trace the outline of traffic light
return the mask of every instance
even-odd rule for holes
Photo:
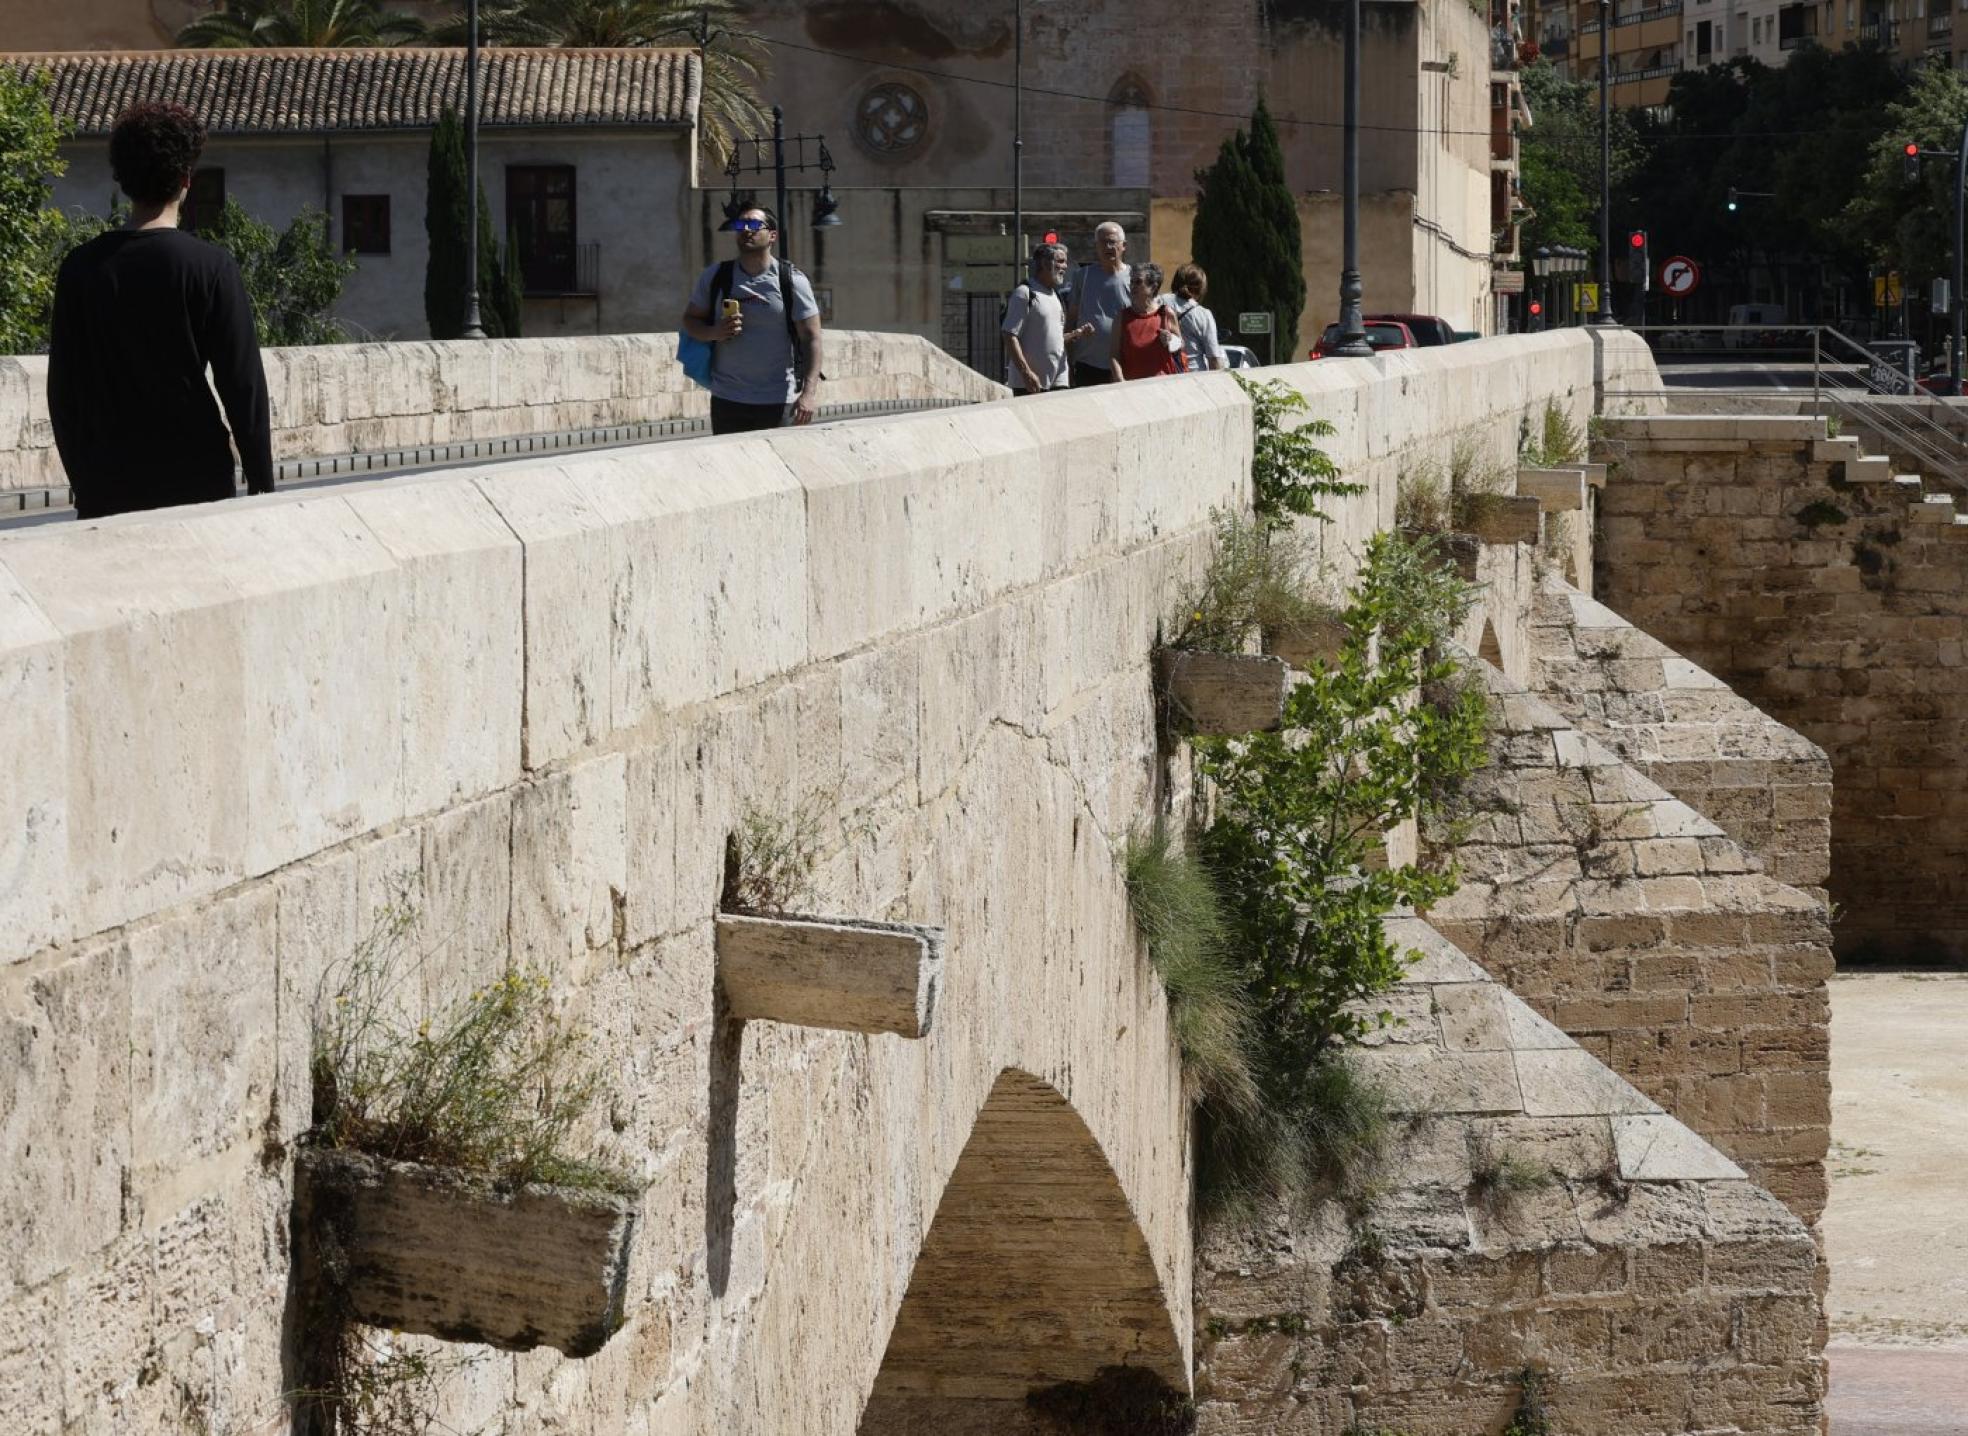
[[[1529,314],[1534,318],[1541,316],[1543,309],[1542,303],[1536,300],[1532,300],[1529,305]]]
[[[1918,181],[1920,174],[1920,148],[1917,142],[1908,141],[1903,147],[1903,175],[1906,182],[1913,183]]]
[[[1643,292],[1649,288],[1651,267],[1648,256],[1648,236],[1645,230],[1630,231],[1628,238],[1630,267],[1629,272],[1631,279]]]
[[[1727,192],[1727,197],[1726,206],[1728,211],[1735,213],[1738,209],[1737,191],[1735,187],[1730,187]]]

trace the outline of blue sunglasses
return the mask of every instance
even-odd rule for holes
[[[731,227],[735,232],[752,233],[760,232],[770,228],[768,222],[762,219],[754,218],[742,218],[732,221]]]

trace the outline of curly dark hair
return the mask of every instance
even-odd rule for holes
[[[194,113],[179,104],[150,101],[129,107],[116,121],[110,137],[110,163],[117,184],[134,202],[160,204],[176,198],[196,168],[207,136],[206,126]]]

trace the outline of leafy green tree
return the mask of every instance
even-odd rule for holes
[[[1382,532],[1369,541],[1361,574],[1342,617],[1349,636],[1332,665],[1304,675],[1290,693],[1281,730],[1234,740],[1197,739],[1198,770],[1216,786],[1217,815],[1200,837],[1199,852],[1222,896],[1251,999],[1255,1078],[1269,1108],[1290,1112],[1315,1108],[1321,1070],[1338,1049],[1386,1023],[1371,1001],[1399,980],[1407,959],[1386,936],[1382,920],[1399,906],[1425,906],[1455,890],[1454,873],[1374,863],[1382,835],[1407,818],[1436,813],[1484,756],[1487,713],[1480,687],[1462,681],[1461,665],[1441,647],[1471,603],[1473,592],[1427,542]]]
[[[1199,197],[1192,228],[1191,253],[1210,277],[1208,302],[1223,332],[1235,332],[1236,316],[1242,312],[1265,312],[1274,316],[1275,338],[1274,358],[1282,360],[1297,352],[1297,325],[1306,297],[1300,228],[1295,198],[1285,178],[1282,151],[1274,122],[1260,99],[1248,132],[1240,129],[1225,140],[1213,165],[1197,174]]]
[[[251,216],[230,196],[217,223],[203,230],[204,236],[227,250],[237,263],[254,309],[256,332],[262,346],[318,345],[344,342],[347,334],[329,314],[356,262],[339,253],[329,238],[327,215],[306,209],[281,232]]]
[[[194,20],[178,31],[178,44],[188,48],[331,48],[391,46],[414,42],[424,36],[424,23],[412,16],[384,10],[378,0],[223,0],[209,13]]]
[[[1520,82],[1534,123],[1520,140],[1520,184],[1532,215],[1525,227],[1523,242],[1528,249],[1564,244],[1597,252],[1601,159],[1600,129],[1596,86],[1569,79],[1548,61],[1539,60],[1520,70]],[[1612,110],[1612,181],[1616,193],[1640,162],[1641,152],[1630,111]]]
[[[428,157],[428,183],[425,222],[429,241],[424,300],[427,322],[433,339],[460,338],[465,327],[468,206],[468,180],[463,126],[456,113],[446,107],[432,136]],[[520,333],[520,286],[515,259],[510,273],[500,257],[488,205],[481,184],[478,207],[478,282],[481,323],[488,337],[518,337]],[[516,256],[515,243],[507,253]]]
[[[1942,68],[1923,68],[1913,75],[1904,94],[1886,107],[1860,182],[1841,216],[1843,231],[1853,245],[1879,265],[1922,277],[1951,272],[1955,178],[1952,163],[1922,164],[1919,180],[1910,183],[1904,176],[1903,146],[1908,142],[1950,153],[1957,151],[1968,114],[1968,89],[1958,72]]]
[[[13,71],[0,66],[0,353],[29,353],[45,347],[55,271],[69,244],[65,218],[49,205],[53,180],[66,170],[58,148],[66,129],[49,108],[44,77],[18,78]]]
[[[703,74],[698,127],[706,157],[721,166],[737,137],[761,134],[769,131],[769,115],[758,94],[766,73],[764,42],[734,0],[484,0],[480,7],[480,43],[519,47],[694,47],[702,50]],[[439,23],[431,32],[434,44],[465,44],[465,18],[459,14]]]

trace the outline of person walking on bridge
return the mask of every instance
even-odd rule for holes
[[[797,426],[811,423],[817,413],[821,381],[822,331],[819,308],[808,278],[789,262],[778,261],[772,251],[778,237],[778,220],[769,209],[753,204],[730,222],[736,238],[736,257],[705,269],[694,286],[680,327],[692,338],[711,344],[711,423],[713,435],[777,428],[789,421]]]
[[[251,494],[274,490],[269,399],[250,300],[235,261],[224,249],[179,229],[180,211],[207,134],[202,121],[180,105],[148,102],[125,111],[111,131],[110,158],[115,181],[133,203],[129,224],[83,243],[65,259],[57,275],[48,369],[48,406],[56,443],[80,519],[234,497],[234,445]]]
[[[1085,335],[1071,347],[1070,383],[1076,388],[1112,382],[1112,331],[1116,319],[1129,306],[1131,291],[1130,270],[1125,260],[1127,241],[1122,225],[1108,220],[1095,229],[1096,264],[1081,267],[1076,280],[1072,301],[1065,321],[1068,328]]]

